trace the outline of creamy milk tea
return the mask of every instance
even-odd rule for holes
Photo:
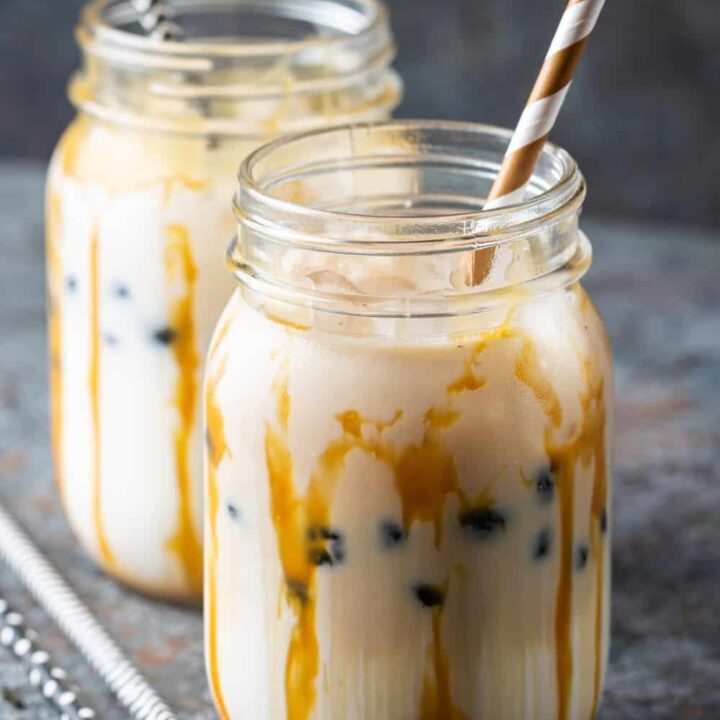
[[[235,284],[224,267],[225,247],[234,230],[230,199],[239,161],[263,141],[283,131],[387,117],[399,99],[399,80],[389,67],[394,52],[385,10],[373,0],[278,1],[261,5],[245,0],[208,4],[195,0],[177,5],[177,23],[185,30],[183,42],[162,42],[145,37],[129,1],[101,0],[86,8],[78,35],[85,63],[71,84],[71,97],[79,113],[60,142],[51,165],[48,184],[48,265],[53,437],[57,479],[69,520],[82,544],[108,572],[139,590],[176,599],[199,598],[202,590],[202,440],[201,371],[212,329]]]
[[[356,720],[585,720],[596,716],[601,695],[608,645],[611,355],[603,324],[579,281],[590,265],[591,247],[577,225],[586,186],[574,162],[563,150],[547,145],[524,203],[495,212],[480,211],[509,139],[509,133],[489,127],[448,123],[395,123],[332,130],[280,141],[255,153],[242,168],[236,206],[240,233],[229,254],[238,285],[215,332],[204,389],[207,432],[206,573],[206,647],[210,681],[220,717],[227,719]],[[475,251],[485,252],[489,272],[480,286],[468,287],[467,269]]]

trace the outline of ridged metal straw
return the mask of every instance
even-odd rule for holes
[[[21,661],[27,670],[31,686],[39,689],[47,702],[59,711],[61,720],[93,720],[97,714],[91,709],[81,704],[74,689],[67,684],[67,673],[53,664],[48,653],[38,648],[35,643],[36,633],[26,627],[23,616],[10,608],[6,600],[0,598],[0,646],[7,648]]]
[[[176,717],[124,654],[69,586],[0,504],[0,556],[19,578],[30,593],[77,648],[113,693],[120,704],[126,708],[135,720],[177,720]]]

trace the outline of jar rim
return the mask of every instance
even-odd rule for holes
[[[177,40],[164,40],[119,29],[118,23],[126,23],[137,17],[137,12],[128,0],[92,0],[83,9],[78,30],[79,41],[83,49],[98,52],[110,52],[128,62],[156,64],[162,57],[169,69],[201,72],[210,67],[213,60],[230,59],[279,58],[314,49],[340,50],[344,45],[371,41],[375,36],[385,34],[389,27],[389,12],[380,0],[352,0],[356,7],[354,14],[358,19],[353,29],[347,21],[344,28],[338,24],[334,29],[343,31],[332,35],[314,34],[300,38],[256,41],[232,36],[201,41],[191,39]],[[257,3],[234,0],[225,0],[221,2],[201,2],[202,10],[220,9],[237,12],[241,7],[258,8]],[[336,17],[344,15],[349,18],[353,11],[338,0],[323,0],[326,11],[333,5]],[[192,10],[195,0],[173,3],[175,15]],[[268,10],[281,8],[281,2],[260,3],[270,17],[274,15]],[[288,13],[275,12],[276,16],[293,16]]]
[[[182,41],[156,39],[140,31],[139,15],[129,0],[92,0],[83,10],[76,38],[84,56],[84,67],[71,80],[69,91],[70,102],[89,115],[134,129],[191,135],[263,138],[329,124],[386,118],[402,98],[402,82],[392,66],[396,51],[387,9],[381,0],[174,0],[172,7],[176,22],[186,31]],[[144,98],[152,98],[153,113],[146,112]]]
[[[321,249],[333,244],[358,253],[376,254],[378,250],[377,236],[382,235],[386,252],[401,253],[459,251],[470,249],[474,246],[491,247],[512,242],[522,235],[534,232],[540,226],[579,212],[586,194],[585,181],[575,161],[567,151],[550,142],[545,143],[538,165],[552,166],[555,173],[552,184],[543,187],[533,175],[539,192],[519,203],[498,209],[484,210],[481,205],[472,211],[455,213],[425,213],[421,215],[391,215],[350,212],[308,206],[278,197],[271,192],[278,177],[272,170],[273,157],[290,152],[302,157],[304,144],[316,147],[324,141],[328,146],[341,135],[348,135],[347,147],[354,147],[352,136],[356,133],[366,139],[373,134],[386,135],[403,132],[463,138],[466,143],[483,138],[507,147],[512,136],[512,130],[493,125],[443,120],[393,120],[366,124],[349,124],[283,136],[257,149],[244,160],[238,172],[239,189],[233,202],[237,220],[254,229],[308,249]],[[318,169],[310,164],[293,168],[295,174]],[[501,163],[495,162],[489,170],[497,174]],[[463,163],[466,159],[458,156],[445,161]],[[418,153],[413,161],[420,164],[426,157]],[[353,157],[335,157],[337,164]],[[385,158],[407,159],[400,153]],[[309,225],[313,226],[311,233],[304,230]],[[361,155],[353,159],[360,164]]]
[[[591,246],[577,228],[586,185],[575,162],[567,152],[550,143],[543,149],[530,185],[530,198],[513,206],[486,211],[482,208],[502,162],[513,132],[493,126],[449,121],[400,120],[341,126],[279,138],[252,153],[240,167],[234,207],[240,230],[228,248],[228,262],[246,293],[331,314],[379,317],[443,317],[471,315],[514,300],[517,294],[544,294],[578,281],[590,265]],[[467,273],[479,252],[489,271],[480,283],[473,283]]]

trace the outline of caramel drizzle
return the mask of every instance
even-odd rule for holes
[[[562,406],[558,396],[554,389],[543,373],[535,346],[528,340],[524,338],[515,366],[515,374],[518,380],[531,389],[541,407],[554,426],[559,428],[562,424],[563,416]]]
[[[170,322],[176,336],[172,344],[172,350],[178,370],[178,377],[175,393],[175,402],[179,417],[179,425],[175,432],[175,454],[178,490],[178,507],[177,528],[174,535],[166,541],[168,550],[176,555],[182,564],[190,590],[199,597],[202,592],[202,545],[194,526],[192,499],[192,477],[189,464],[189,447],[195,423],[198,392],[197,376],[200,360],[197,349],[194,314],[194,299],[197,271],[193,258],[189,233],[185,227],[171,224],[167,229],[167,240],[165,250],[165,263],[167,276],[171,291],[176,296],[172,302],[169,313]]]
[[[169,175],[159,174],[155,177],[150,177],[140,182],[129,182],[121,176],[106,173],[103,165],[98,166],[97,161],[92,153],[92,143],[89,151],[86,142],[92,132],[92,119],[81,115],[73,121],[64,134],[58,147],[58,160],[61,171],[67,177],[99,184],[110,196],[117,196],[126,193],[159,187],[162,192],[162,202],[166,207],[176,186],[182,186],[193,192],[200,192],[208,188],[213,184],[211,180],[196,178],[184,173],[179,172]]]
[[[546,435],[546,447],[552,470],[556,476],[560,507],[560,574],[556,596],[556,616],[555,620],[557,687],[558,697],[558,720],[567,720],[570,709],[574,663],[572,643],[574,492],[575,476],[578,463],[586,467],[594,460],[595,466],[595,482],[592,507],[592,523],[599,529],[604,506],[607,477],[605,451],[605,422],[604,383],[601,378],[597,378],[588,361],[585,367],[588,391],[581,397],[583,414],[581,426],[573,439],[565,443],[556,444],[549,429]],[[596,645],[595,704],[599,697],[599,679],[602,651],[602,616],[596,619]],[[598,575],[596,591],[596,603],[602,615],[603,591],[602,578]],[[595,544],[594,557],[599,558],[602,554],[602,542]],[[596,509],[602,500],[603,509]]]
[[[460,487],[458,471],[452,454],[445,448],[442,434],[459,420],[461,414],[450,409],[431,408],[424,417],[424,433],[420,444],[413,444],[406,447],[392,464],[395,478],[395,486],[401,501],[405,530],[409,531],[414,522],[432,522],[434,526],[436,547],[440,548],[443,536],[443,512],[447,498],[454,495],[465,501],[465,497]]]
[[[68,127],[62,139],[58,152],[58,157],[60,166],[64,175],[72,177],[76,174],[83,142],[89,133],[90,119],[81,115]]]
[[[281,429],[277,430],[266,421],[265,450],[270,492],[271,513],[276,533],[281,563],[287,587],[287,601],[297,618],[292,633],[285,666],[286,711],[288,720],[304,720],[309,717],[316,698],[315,680],[319,670],[319,648],[315,630],[316,597],[313,583],[315,571],[305,554],[305,507],[295,491],[292,458],[287,439],[290,410],[287,372],[279,379],[275,387],[278,397],[277,420]]]
[[[173,191],[176,185],[182,185],[187,189],[194,192],[200,192],[209,187],[210,183],[205,180],[198,180],[183,174],[179,174],[174,176],[166,178],[162,180],[163,196],[163,205],[167,206],[170,201]],[[149,186],[156,183],[148,183]]]
[[[404,415],[399,410],[390,421],[367,420],[353,409],[337,416],[344,435],[329,445],[322,454],[312,475],[304,498],[297,495],[294,484],[292,460],[288,442],[290,407],[287,367],[273,386],[277,397],[277,420],[279,430],[266,422],[266,458],[270,488],[272,516],[278,542],[281,563],[288,588],[288,602],[297,616],[288,652],[285,676],[287,713],[288,720],[307,720],[317,699],[315,684],[320,668],[319,649],[315,628],[316,596],[315,580],[316,568],[310,564],[304,550],[306,529],[314,525],[327,525],[336,484],[344,468],[347,455],[357,449],[388,465],[393,470],[394,484],[401,501],[404,527],[408,533],[414,522],[433,522],[436,547],[442,545],[442,525],[445,503],[451,495],[458,497],[463,509],[492,502],[488,491],[483,491],[475,503],[471,503],[462,490],[453,457],[444,445],[442,434],[459,420],[460,414],[452,407],[454,395],[481,389],[486,382],[475,374],[474,366],[480,355],[493,341],[514,336],[506,325],[485,334],[475,346],[462,377],[447,387],[448,401],[445,407],[431,407],[425,414],[422,441],[398,449],[383,440],[384,432],[402,420]],[[449,663],[442,647],[440,614],[436,611],[433,617],[433,657],[435,685],[426,680],[423,695],[424,719],[433,720],[462,719],[451,700]]]
[[[287,600],[297,617],[287,656],[285,675],[287,714],[288,720],[307,720],[316,701],[316,682],[320,667],[319,648],[315,627],[316,602],[316,567],[308,562],[305,543],[307,529],[314,526],[328,526],[335,487],[343,471],[348,453],[357,449],[388,465],[393,470],[395,486],[401,499],[404,525],[408,531],[414,522],[433,522],[437,546],[442,542],[442,516],[446,498],[456,494],[465,505],[469,505],[459,485],[458,473],[451,455],[442,444],[441,432],[457,422],[459,414],[450,408],[442,409],[432,408],[425,414],[423,438],[420,443],[409,445],[399,450],[383,440],[384,432],[402,420],[404,415],[399,411],[388,421],[366,420],[356,411],[351,410],[336,416],[344,435],[330,443],[320,456],[303,498],[295,490],[292,458],[288,443],[288,431],[291,406],[286,369],[274,387],[277,398],[277,428],[266,422],[266,458],[270,488],[271,512],[278,542],[280,558],[288,590]],[[439,632],[441,621],[439,615],[434,622],[435,696],[440,698],[440,708],[450,707],[449,671]],[[426,682],[425,696],[431,692]]]
[[[474,344],[472,353],[465,363],[465,369],[463,374],[448,385],[447,390],[448,396],[456,395],[466,392],[472,392],[482,389],[486,384],[487,380],[478,377],[475,371],[475,367],[480,357],[492,343],[504,339],[515,337],[516,333],[510,326],[514,314],[511,310],[504,324],[497,328],[483,334],[482,339]]]
[[[208,669],[211,687],[219,716],[223,720],[230,720],[231,717],[224,700],[219,674],[219,662],[217,644],[218,636],[217,625],[217,569],[219,549],[217,526],[217,520],[220,507],[220,493],[218,485],[218,469],[223,460],[231,455],[225,431],[224,418],[217,397],[217,389],[225,374],[227,367],[227,355],[220,363],[217,369],[209,374],[206,393],[205,412],[205,421],[207,426],[208,480],[207,488],[208,520],[207,586],[208,622]]]
[[[455,424],[460,416],[452,406],[453,395],[482,389],[486,381],[476,375],[475,366],[481,353],[494,341],[521,337],[522,343],[515,365],[515,376],[532,391],[554,428],[562,425],[562,407],[557,393],[545,377],[533,344],[507,324],[487,334],[476,344],[462,376],[447,386],[448,405],[430,408],[425,416],[422,442],[398,449],[383,440],[384,431],[404,418],[400,411],[388,423],[365,419],[355,410],[337,416],[345,436],[331,443],[321,456],[304,498],[296,495],[288,436],[290,408],[287,373],[276,385],[278,430],[266,423],[266,456],[271,494],[271,510],[279,546],[281,562],[288,587],[288,601],[297,616],[288,653],[285,677],[288,720],[307,720],[316,700],[315,682],[320,669],[319,648],[315,630],[316,593],[314,583],[316,570],[303,551],[306,529],[314,524],[328,524],[333,493],[348,454],[356,448],[387,464],[393,470],[395,487],[400,497],[405,528],[408,532],[414,522],[433,522],[437,547],[442,544],[442,517],[446,500],[452,495],[459,498],[463,511],[475,505],[484,507],[493,503],[489,489],[484,490],[472,504],[461,489],[453,457],[444,446],[442,432]],[[596,459],[596,490],[600,498],[605,481],[604,432],[604,406],[601,383],[583,398],[583,424],[574,441],[554,446],[549,428],[546,437],[547,452],[557,477],[560,506],[561,542],[561,565],[556,604],[557,671],[560,720],[567,720],[573,669],[571,637],[572,597],[574,475],[578,459],[586,465],[594,455]],[[442,610],[433,608],[433,643],[431,651],[435,683],[426,678],[422,699],[422,720],[465,719],[452,701],[449,663],[441,642]],[[596,673],[596,695],[599,691],[602,616],[597,619],[598,659]],[[593,508],[597,528],[603,512]],[[602,588],[598,585],[598,606],[602,605]]]
[[[593,703],[590,719],[595,718],[599,708],[602,685],[604,651],[604,615],[605,595],[604,590],[606,553],[610,551],[603,539],[603,517],[607,523],[608,503],[608,485],[609,479],[608,460],[606,452],[606,410],[604,404],[601,408],[602,417],[600,418],[598,444],[604,451],[596,454],[593,492],[591,510],[591,551],[596,563],[596,606],[595,629],[595,658]],[[581,286],[577,284],[576,292],[581,312],[597,317],[598,313],[590,297]],[[607,358],[612,358],[612,349],[609,338],[603,327],[599,328],[602,349]],[[597,387],[598,392],[602,389]]]
[[[602,669],[604,583],[604,550],[600,526],[607,502],[607,464],[605,442],[606,413],[604,399],[604,383],[587,360],[584,366],[587,391],[581,398],[583,416],[581,426],[574,438],[565,444],[555,444],[550,428],[546,434],[546,449],[558,488],[560,524],[560,568],[556,599],[555,633],[556,639],[556,663],[558,698],[558,720],[567,720],[570,708],[574,662],[572,647],[572,640],[574,500],[575,471],[579,461],[586,467],[594,459],[595,467],[591,515],[592,553],[596,560],[596,597],[594,698],[591,718],[595,717],[599,703]],[[516,377],[530,389],[554,427],[559,428],[562,424],[562,406],[554,389],[544,376],[535,347],[525,339],[514,368]]]
[[[267,422],[265,447],[270,491],[271,512],[278,542],[279,553],[287,590],[287,601],[296,617],[286,660],[285,677],[287,720],[307,720],[315,704],[317,695],[316,684],[320,667],[320,655],[315,623],[317,603],[316,584],[317,567],[309,562],[306,546],[307,531],[313,527],[325,527],[329,525],[331,506],[336,484],[344,469],[347,456],[354,448],[361,448],[381,457],[384,452],[381,444],[362,438],[362,419],[352,411],[336,418],[345,431],[342,437],[330,443],[320,456],[310,479],[305,497],[298,495],[295,486],[292,456],[289,448],[288,433],[291,407],[286,367],[275,383],[278,430]],[[378,429],[385,429],[399,420],[399,415],[389,423],[372,423]]]
[[[430,653],[433,667],[434,683],[427,677],[424,684],[421,706],[420,720],[467,720],[467,716],[459,710],[452,700],[449,663],[442,639],[442,627],[443,607],[439,606],[432,609],[432,635],[433,639]],[[450,582],[446,582],[443,591],[446,596]]]
[[[63,401],[62,366],[62,312],[64,283],[60,242],[62,230],[62,208],[60,195],[52,191],[48,197],[47,241],[48,263],[48,308],[50,367],[50,406],[52,447],[57,486],[61,497],[64,495],[63,444],[62,429]]]
[[[93,434],[93,516],[100,555],[105,567],[117,572],[117,561],[109,543],[103,521],[102,506],[102,439],[101,416],[101,352],[100,303],[100,267],[100,241],[99,230],[96,226],[93,232],[90,244],[90,344],[89,385]]]
[[[595,657],[593,703],[590,719],[595,718],[598,711],[602,687],[604,634],[603,635],[605,594],[604,590],[605,578],[605,562],[606,544],[603,539],[603,517],[607,523],[608,485],[608,473],[606,451],[606,424],[604,404],[601,408],[602,415],[599,419],[598,446],[595,456],[595,467],[591,517],[591,542],[592,556],[595,560],[596,566],[596,606],[595,629]],[[602,385],[597,391],[603,392]]]

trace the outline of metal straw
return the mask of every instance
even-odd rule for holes
[[[119,648],[65,581],[41,553],[0,504],[0,556],[19,578],[30,593],[74,644],[116,697],[119,703],[127,709],[135,720],[177,720],[173,713]]]
[[[66,671],[53,665],[48,653],[38,648],[33,639],[38,635],[26,627],[23,616],[12,610],[6,600],[0,598],[0,645],[11,650],[15,657],[21,661],[27,669],[30,682],[33,687],[39,688],[44,698],[60,712],[61,720],[91,720],[97,716],[93,710],[80,704],[76,692],[68,686]]]
[[[132,4],[138,14],[138,21],[142,27],[152,38],[162,40],[174,40],[181,39],[183,35],[182,28],[173,21],[173,16],[168,5],[161,0],[132,0]]]

